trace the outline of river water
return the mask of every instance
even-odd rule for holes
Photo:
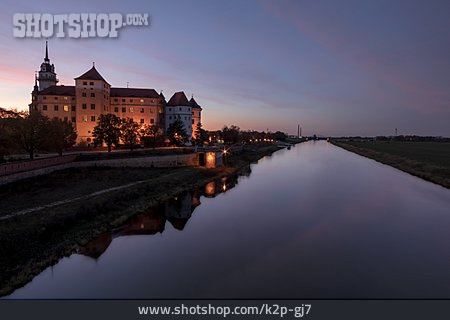
[[[450,190],[441,187],[321,141],[300,144],[289,150],[281,150],[251,166],[251,174],[234,181],[230,180],[208,185],[200,192],[189,192],[134,218],[124,227],[99,237],[77,253],[62,259],[55,265],[47,269],[7,298],[450,298]]]

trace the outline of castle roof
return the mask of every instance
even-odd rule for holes
[[[184,92],[182,90],[181,92],[177,92],[172,96],[167,104],[167,106],[188,106],[190,105],[188,100]]]
[[[92,68],[80,76],[74,79],[77,80],[101,80],[107,82],[100,74],[96,69],[94,65]]]
[[[131,88],[117,88],[111,87],[110,94],[111,97],[128,97],[149,98],[160,98],[160,95],[153,89]]]
[[[192,97],[189,101],[191,107],[194,108],[198,109],[202,109],[200,105],[198,105],[198,104],[194,98]]]
[[[69,96],[75,96],[75,86],[53,85],[43,90],[38,92],[40,96],[41,95],[50,95]]]

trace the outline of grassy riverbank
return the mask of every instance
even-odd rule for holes
[[[55,263],[63,256],[73,253],[81,246],[102,233],[122,225],[131,217],[186,190],[198,188],[211,181],[235,174],[243,166],[277,150],[276,146],[270,145],[251,150],[247,150],[238,155],[231,155],[227,160],[227,166],[214,169],[207,169],[191,167],[159,169],[139,168],[87,168],[71,169],[52,173],[48,175],[25,180],[0,187],[0,218],[27,209],[54,204],[50,207],[0,221],[0,296],[9,294],[16,288],[25,284],[46,267]],[[98,195],[92,193],[111,188],[117,188]],[[74,200],[58,204],[57,201]],[[118,189],[125,184],[130,187]]]
[[[391,166],[421,178],[443,186],[450,189],[450,143],[444,142],[417,142],[395,141],[349,141],[333,140],[332,143],[347,150]]]

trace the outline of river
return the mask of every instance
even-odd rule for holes
[[[134,218],[122,228],[103,235],[75,254],[61,259],[56,265],[47,268],[26,285],[6,298],[450,298],[450,190],[422,180],[393,168],[346,151],[324,141],[299,144],[290,150],[281,150],[251,166],[251,175],[207,186],[201,195],[195,192],[186,193],[161,206]],[[224,191],[214,196],[218,187]]]

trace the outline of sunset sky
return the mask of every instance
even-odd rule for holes
[[[397,127],[400,134],[439,135],[450,136],[450,1],[405,0],[349,1],[294,0],[152,1],[70,1],[43,0],[37,1],[3,0],[0,15],[0,106],[26,109],[30,99],[34,76],[44,58],[45,39],[13,38],[13,13],[149,13],[151,26],[121,28],[118,38],[63,39],[54,37],[49,39],[49,54],[61,84],[74,85],[73,79],[88,70],[94,60],[97,70],[115,87],[145,87],[163,91],[167,99],[176,91],[183,90],[189,97],[192,93],[204,109],[202,122],[207,129],[218,129],[225,125],[235,124],[244,129],[296,132],[299,122],[305,134],[334,135],[391,135]]]

